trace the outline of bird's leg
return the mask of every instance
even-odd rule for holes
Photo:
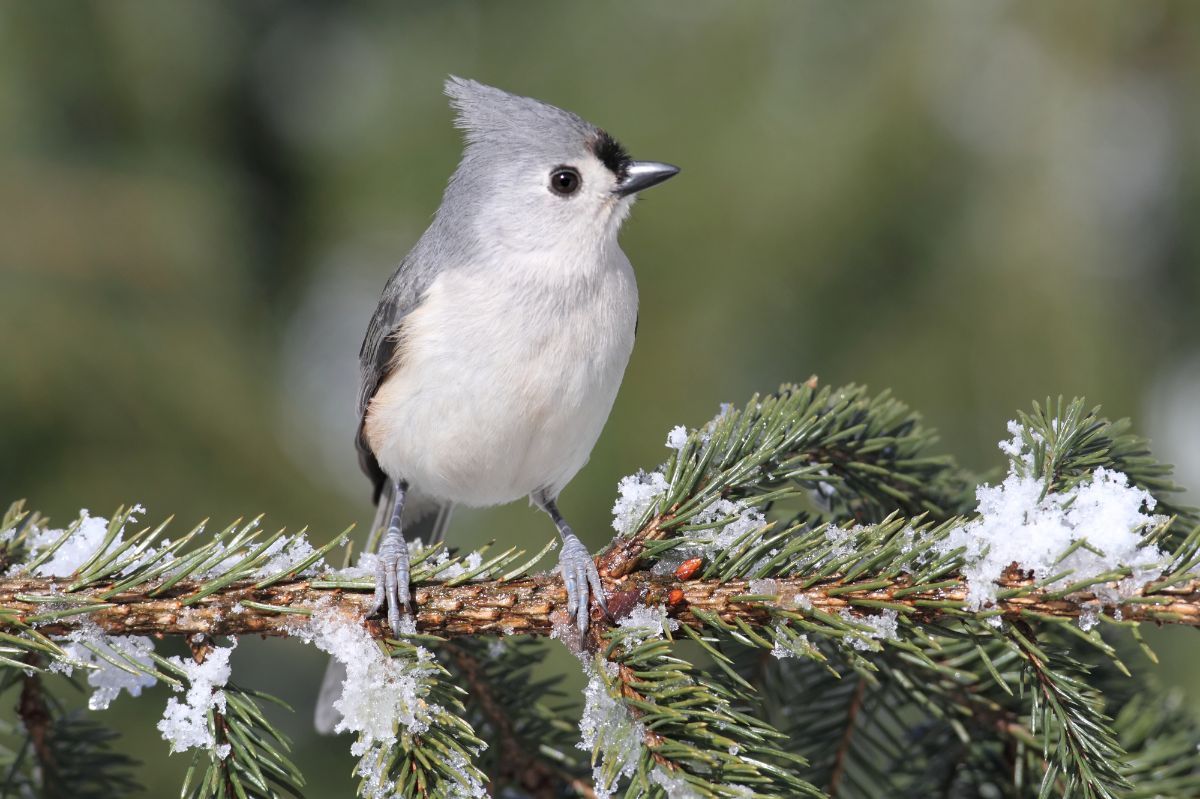
[[[558,560],[568,597],[567,610],[569,618],[575,621],[581,635],[585,633],[589,622],[590,597],[594,596],[601,608],[607,612],[603,586],[592,556],[575,534],[559,512],[555,500],[543,491],[533,495],[534,502],[552,518],[563,541],[563,549]]]
[[[374,613],[379,613],[386,604],[389,624],[394,635],[399,632],[402,604],[406,615],[410,608],[410,558],[408,546],[401,531],[401,519],[408,483],[397,480],[392,483],[393,502],[388,526],[378,548],[377,557]]]

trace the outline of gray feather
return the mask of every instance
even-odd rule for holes
[[[333,734],[336,726],[342,719],[341,713],[334,707],[334,703],[340,698],[347,673],[345,666],[338,661],[331,658],[328,662],[319,691],[318,697],[314,713],[314,725],[318,733],[325,735]]]
[[[360,388],[358,400],[359,422],[356,437],[360,466],[373,483],[373,500],[378,503],[386,478],[367,442],[364,433],[366,414],[372,398],[396,365],[395,357],[402,330],[403,319],[419,306],[422,297],[436,273],[434,269],[422,265],[418,247],[403,260],[386,284],[379,303],[370,321],[360,349]]]
[[[443,87],[457,113],[455,123],[464,133],[468,145],[495,143],[510,151],[530,150],[536,152],[544,150],[550,142],[581,142],[596,137],[600,129],[573,113],[532,98],[517,95],[471,80],[450,75]]]
[[[365,415],[371,399],[389,373],[395,353],[404,318],[419,306],[421,298],[436,273],[432,268],[422,268],[415,249],[397,268],[384,287],[380,300],[367,328],[359,353],[361,376],[358,410],[360,419]]]

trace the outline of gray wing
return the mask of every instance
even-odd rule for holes
[[[396,350],[404,318],[418,306],[433,277],[432,270],[420,268],[413,252],[402,261],[385,286],[378,305],[370,321],[359,353],[361,381],[358,402],[359,422],[356,435],[356,444],[361,468],[373,483],[373,501],[377,503],[387,479],[365,437],[363,427],[368,407],[377,390],[396,367]]]

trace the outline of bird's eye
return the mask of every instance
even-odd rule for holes
[[[550,188],[554,193],[565,197],[577,192],[581,184],[581,177],[576,169],[569,167],[559,167],[552,171],[550,178]]]

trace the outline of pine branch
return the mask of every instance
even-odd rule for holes
[[[747,791],[766,796],[823,796],[819,790],[796,774],[804,759],[788,754],[780,743],[785,736],[769,724],[737,710],[740,692],[732,692],[677,655],[670,643],[671,624],[663,615],[604,634],[605,645],[592,664],[583,721],[584,742],[592,747],[596,792],[608,796],[622,778],[630,779],[626,797],[695,795],[717,797],[745,795]],[[688,634],[692,641],[707,645],[699,635]]]
[[[1099,696],[1082,678],[1087,676],[1079,663],[1071,661],[1061,654],[1050,655],[1033,640],[1032,629],[1019,624],[1010,632],[1032,676],[1034,701],[1033,715],[1041,729],[1044,759],[1048,765],[1043,776],[1043,786],[1055,784],[1060,776],[1066,781],[1066,793],[1073,795],[1077,792],[1086,799],[1115,799],[1119,791],[1133,787],[1122,776],[1125,753],[1107,726]]]
[[[943,521],[970,508],[974,481],[947,456],[932,452],[937,434],[921,425],[920,416],[885,392],[872,397],[864,386],[819,389],[815,376],[799,386],[787,385],[766,396],[754,395],[742,409],[726,408],[705,427],[692,432],[660,470],[662,491],[644,508],[629,514],[627,535],[616,540],[601,559],[601,573],[621,578],[672,547],[670,539],[698,529],[694,520],[722,503],[770,505],[787,503],[812,495],[834,520],[877,521],[893,512]]]
[[[380,639],[386,631],[378,619],[367,618],[374,601],[367,583],[354,583],[354,589],[321,587],[329,581],[292,581],[260,589],[246,583],[232,583],[189,606],[180,601],[202,587],[202,583],[180,582],[172,592],[156,597],[134,591],[101,599],[105,587],[66,594],[64,580],[25,577],[0,579],[0,634],[15,637],[31,628],[39,635],[61,636],[90,623],[108,635],[238,635],[287,636],[295,633],[295,617],[320,604],[363,618],[370,633]],[[682,580],[639,571],[625,579],[606,581],[608,593],[615,603],[665,604],[671,617],[697,630],[715,620],[729,625],[741,621],[755,629],[770,627],[778,618],[798,615],[796,603],[811,604],[815,616],[838,616],[842,611],[868,617],[875,608],[892,609],[924,624],[968,615],[968,585],[954,574],[926,585],[915,585],[911,575],[861,581],[831,580],[814,584],[810,576],[769,578],[770,595],[761,594],[767,580]],[[539,575],[506,581],[485,581],[454,585],[431,583],[415,587],[416,627],[420,633],[448,637],[519,634],[549,637],[565,620],[566,593],[557,575]],[[982,615],[1006,619],[1069,620],[1096,613],[1096,589],[1067,593],[1037,587],[1040,583],[1013,570],[997,583],[1004,597]],[[1200,627],[1200,577],[1141,592],[1103,608],[1102,618],[1116,623],[1149,622]],[[594,613],[593,625],[606,625],[604,617]]]
[[[1131,720],[1134,698],[1111,709],[1092,682],[1127,669],[1098,626],[1132,630],[1142,621],[1200,626],[1200,516],[1170,501],[1169,470],[1148,457],[1143,442],[1076,402],[1042,406],[1010,423],[1009,472],[1002,485],[980,488],[976,507],[970,476],[930,449],[935,438],[904,405],[859,387],[820,390],[812,380],[726,410],[701,429],[671,431],[667,463],[622,481],[614,515],[619,537],[598,560],[613,616],[594,615],[587,639],[579,642],[567,622],[565,592],[558,576],[527,573],[553,545],[529,559],[515,549],[452,555],[440,546],[412,550],[416,616],[402,631],[365,616],[373,603],[373,562],[367,554],[356,569],[329,571],[323,559],[347,534],[317,550],[303,538],[237,522],[209,537],[199,526],[173,542],[163,538],[164,524],[126,536],[141,508],[123,510],[108,521],[83,516],[63,531],[16,507],[0,522],[0,560],[11,566],[0,581],[0,667],[9,675],[42,657],[56,669],[87,668],[98,707],[153,680],[190,684],[187,713],[169,703],[160,728],[173,744],[200,749],[185,795],[263,797],[298,793],[301,777],[281,753],[287,744],[261,717],[254,694],[225,684],[229,649],[207,674],[155,654],[148,635],[227,635],[297,636],[333,655],[347,670],[337,703],[342,729],[357,732],[361,797],[483,795],[486,784],[549,796],[567,790],[607,797],[624,782],[627,796],[859,796],[1058,795],[1100,799],[1138,796],[1135,776],[1150,774],[1168,784],[1193,787],[1200,779],[1200,756],[1169,765],[1157,738]],[[491,652],[472,636],[517,634],[560,637],[591,654],[583,737],[593,751],[594,789],[580,782],[564,714],[537,701],[553,685],[528,679],[537,656],[528,641]],[[1165,712],[1155,733],[1177,750],[1197,737],[1197,724]]]

